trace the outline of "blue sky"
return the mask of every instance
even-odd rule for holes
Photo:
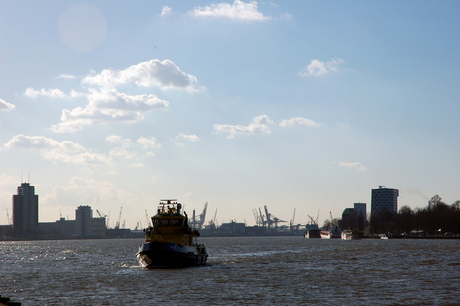
[[[145,208],[152,215],[160,198],[177,198],[189,213],[195,208],[199,214],[207,201],[209,218],[217,211],[217,223],[233,221],[255,224],[252,209],[266,206],[274,216],[289,222],[296,209],[296,223],[305,223],[320,210],[320,224],[329,217],[329,211],[336,217],[356,202],[370,203],[371,189],[382,185],[400,190],[399,206],[424,207],[430,197],[438,193],[448,205],[459,199],[460,105],[459,101],[460,5],[459,1],[285,1],[281,2],[143,1],[132,2],[96,1],[0,1],[0,224],[7,224],[6,209],[11,213],[11,199],[22,179],[35,186],[40,198],[40,222],[56,221],[61,214],[74,220],[76,206],[89,205],[110,216],[109,224],[116,222],[120,208],[127,227],[134,228],[139,220],[145,223]]]

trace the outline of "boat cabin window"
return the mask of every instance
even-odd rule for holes
[[[168,219],[162,219],[162,226],[170,226],[170,221],[172,220]]]
[[[158,227],[161,226],[161,220],[159,219],[154,219],[153,221],[153,225],[154,227]]]
[[[182,219],[173,219],[172,222],[172,226],[178,226],[182,225]]]

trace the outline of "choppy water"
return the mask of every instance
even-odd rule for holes
[[[22,302],[22,305],[175,305],[179,304],[190,305],[374,305],[460,305],[460,240],[382,240],[366,239],[355,241],[308,239],[301,237],[271,237],[233,238],[203,238],[199,241],[206,244],[210,255],[207,266],[177,269],[140,269],[134,255],[143,239],[46,241],[12,242],[0,242],[0,294]]]

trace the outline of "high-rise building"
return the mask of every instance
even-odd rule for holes
[[[38,195],[35,195],[35,191],[34,186],[32,186],[28,183],[22,183],[17,189],[17,195],[13,195],[13,227],[14,235],[18,237],[36,237],[38,233]]]
[[[87,237],[93,236],[92,235],[92,210],[90,206],[79,206],[76,211],[76,226],[75,228],[76,232],[76,236]]]
[[[385,210],[393,214],[397,214],[397,199],[399,195],[399,189],[386,188],[380,185],[378,189],[372,189],[371,208],[371,215],[379,212]]]
[[[367,221],[366,203],[354,203],[354,208],[355,212],[358,217],[362,214],[363,222],[365,222]]]

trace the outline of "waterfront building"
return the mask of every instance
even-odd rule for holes
[[[17,189],[17,195],[13,195],[13,228],[14,236],[28,238],[32,238],[37,236],[38,228],[38,195],[35,195],[35,188],[28,183],[22,183]]]
[[[92,210],[90,206],[79,206],[76,211],[76,226],[75,228],[76,232],[76,236],[85,237],[91,237],[92,235]]]
[[[92,236],[97,237],[106,237],[106,219],[105,217],[102,217],[98,218],[93,218],[92,221]]]
[[[354,203],[354,209],[357,216],[362,216],[364,223],[368,222],[367,221],[367,218],[366,203]]]
[[[372,189],[371,206],[371,215],[382,211],[386,211],[393,214],[397,214],[397,199],[399,195],[399,189],[386,188],[380,185],[378,189]]]

